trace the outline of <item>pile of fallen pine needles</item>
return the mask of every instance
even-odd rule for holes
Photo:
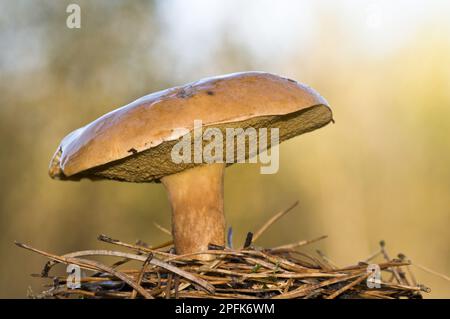
[[[246,241],[242,248],[234,249],[228,247],[210,246],[209,253],[217,257],[210,261],[195,260],[195,254],[177,255],[173,254],[172,241],[156,247],[151,247],[141,242],[130,244],[102,235],[97,238],[101,241],[120,247],[122,251],[110,250],[85,250],[62,255],[51,254],[22,243],[15,243],[19,246],[49,258],[39,277],[52,279],[46,290],[36,295],[30,292],[31,298],[220,298],[258,299],[263,298],[286,299],[291,298],[381,298],[385,299],[398,298],[422,298],[421,292],[430,292],[429,288],[417,283],[410,269],[411,262],[402,253],[395,259],[391,259],[386,250],[384,242],[380,242],[380,249],[362,262],[346,267],[339,267],[321,252],[317,250],[317,256],[298,251],[298,248],[325,238],[324,236],[315,239],[272,248],[260,248],[253,244],[268,227],[298,204],[296,203],[289,208],[275,215],[254,234],[248,233]],[[90,274],[80,277],[79,288],[68,288],[67,277],[50,275],[51,268],[58,263],[77,266]],[[87,258],[95,256],[109,256],[120,259],[113,264],[108,265]],[[137,269],[125,269],[124,265],[130,261],[138,261],[142,265]],[[383,262],[374,263],[376,258],[382,258]]]

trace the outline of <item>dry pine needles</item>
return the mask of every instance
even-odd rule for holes
[[[263,299],[322,298],[326,299],[343,298],[422,298],[422,293],[431,289],[417,283],[410,269],[411,262],[401,253],[397,259],[391,259],[387,253],[384,242],[380,242],[380,249],[364,261],[348,267],[339,267],[321,252],[317,250],[317,256],[301,252],[299,248],[325,238],[324,236],[311,240],[265,249],[255,246],[254,241],[277,220],[295,207],[298,203],[294,203],[290,208],[275,215],[253,235],[249,233],[243,248],[235,249],[225,247],[211,246],[207,253],[217,255],[213,261],[196,261],[194,254],[186,255],[174,255],[171,241],[155,247],[150,247],[141,242],[134,244],[126,243],[101,234],[97,239],[120,248],[122,250],[89,250],[60,255],[52,254],[21,243],[15,243],[20,247],[42,255],[49,259],[42,272],[37,276],[51,279],[52,283],[46,290],[38,294],[29,293],[31,298],[196,298]],[[66,276],[50,276],[53,265],[60,264],[75,265],[90,274],[80,277],[80,286],[75,289],[68,288]],[[110,256],[120,259],[110,266],[91,259],[97,256]],[[130,261],[137,261],[142,265],[136,269],[127,269],[123,267]],[[383,258],[383,262],[377,262],[375,270],[380,273],[378,278],[371,264],[375,258]],[[156,226],[166,232],[162,226]]]

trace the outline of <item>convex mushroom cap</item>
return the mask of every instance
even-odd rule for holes
[[[327,101],[314,90],[293,80],[262,72],[243,72],[203,79],[199,81],[153,93],[115,110],[80,128],[67,135],[60,144],[50,164],[49,174],[53,178],[65,179],[94,178],[113,179],[134,182],[148,182],[159,181],[161,177],[179,172],[195,166],[195,164],[174,164],[170,159],[170,149],[181,137],[194,129],[194,120],[202,120],[204,127],[226,127],[230,124],[244,128],[249,127],[280,127],[280,142],[287,139],[324,126],[332,120],[332,114]]]

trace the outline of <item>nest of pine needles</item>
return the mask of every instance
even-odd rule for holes
[[[18,246],[42,255],[49,259],[41,273],[35,276],[49,279],[45,290],[37,294],[29,293],[31,298],[91,298],[95,299],[108,298],[190,298],[265,299],[320,298],[324,299],[343,298],[422,298],[422,292],[428,293],[430,289],[416,282],[410,268],[411,262],[402,254],[393,260],[389,257],[384,242],[380,242],[379,250],[364,260],[346,267],[338,267],[320,251],[313,255],[302,252],[302,247],[326,238],[326,236],[271,248],[263,248],[253,245],[257,238],[273,223],[293,208],[295,204],[288,209],[275,215],[254,234],[248,233],[245,244],[239,249],[210,245],[208,253],[217,257],[210,261],[202,261],[195,259],[195,255],[177,255],[173,254],[172,241],[152,248],[141,242],[130,244],[101,234],[98,239],[121,250],[91,250],[79,251],[63,255],[56,255],[16,242]],[[51,275],[53,265],[60,264],[75,265],[84,271],[79,280],[79,285],[68,287],[67,276]],[[115,259],[114,263],[106,264],[93,259],[99,256],[109,256]],[[139,262],[139,267],[126,268],[130,261]]]

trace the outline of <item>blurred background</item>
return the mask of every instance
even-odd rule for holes
[[[240,164],[226,169],[226,218],[234,230],[234,245],[242,244],[247,231],[255,230],[274,214],[299,200],[300,205],[266,232],[258,243],[267,247],[325,235],[330,238],[313,245],[339,265],[353,264],[377,250],[379,241],[384,239],[391,257],[402,251],[415,262],[449,275],[450,269],[450,1],[362,1],[358,0],[340,1],[218,1],[131,1],[107,0],[85,1],[1,0],[0,5],[0,219],[0,297],[25,298],[29,287],[38,293],[44,281],[28,276],[39,272],[46,259],[13,246],[14,239],[59,254],[77,250],[106,247],[95,239],[101,233],[130,242],[140,239],[150,244],[158,244],[170,238],[154,226],[153,221],[170,228],[169,208],[165,192],[160,184],[131,184],[116,182],[62,182],[51,180],[47,174],[48,163],[62,137],[103,114],[148,93],[213,75],[248,70],[263,70],[296,79],[317,89],[333,105],[336,124],[283,143],[280,148],[280,171],[274,175],[260,175],[258,165]],[[417,280],[433,289],[427,297],[450,298],[450,283],[415,268]],[[66,28],[66,6],[75,2],[81,6],[81,29]]]

